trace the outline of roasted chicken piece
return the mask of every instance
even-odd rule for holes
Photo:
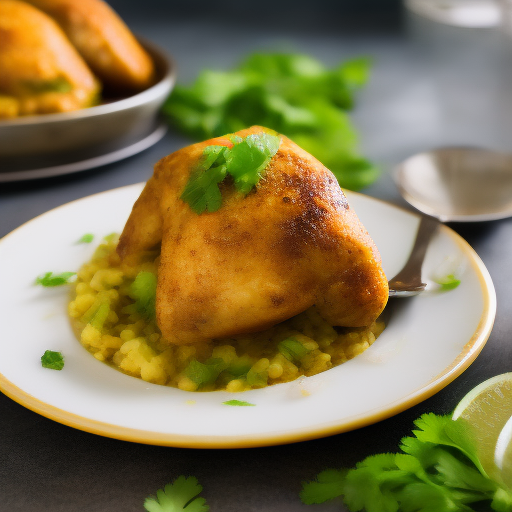
[[[118,254],[126,264],[135,264],[140,255],[162,243],[156,299],[157,322],[168,343],[188,344],[208,339],[260,331],[291,317],[315,305],[322,316],[333,325],[354,327],[370,325],[382,311],[387,301],[388,286],[375,245],[349,205],[333,174],[318,161],[283,135],[280,145],[254,189],[245,196],[239,193],[228,178],[219,184],[224,202],[216,212],[195,213],[181,197],[190,176],[200,161],[207,146],[231,144],[230,139],[223,137],[188,146],[160,160],[135,205],[120,238]],[[233,134],[240,137],[263,132],[262,127],[253,127]]]
[[[14,0],[0,0],[0,118],[8,118],[23,115],[71,111],[90,106],[98,99],[100,89],[99,84],[85,63],[56,23],[44,13],[26,3]]]
[[[113,10],[103,0],[26,0],[31,4],[50,15],[61,27],[95,74],[110,91],[116,93],[136,92],[144,89],[153,84],[155,71],[153,63],[151,58],[138,42],[125,24]]]

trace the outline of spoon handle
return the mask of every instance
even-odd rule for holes
[[[437,219],[426,216],[422,216],[412,251],[407,262],[400,272],[393,278],[389,282],[389,297],[407,297],[415,295],[419,293],[425,289],[426,285],[421,279],[421,270],[423,262],[431,237],[438,227],[440,223]]]

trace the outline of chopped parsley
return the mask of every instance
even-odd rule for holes
[[[254,406],[256,405],[249,402],[233,399],[231,400],[230,400],[223,402],[224,405],[233,406]]]
[[[77,240],[76,244],[86,244],[91,243],[94,239],[94,235],[90,233],[86,233],[88,234],[84,234],[79,240]]]
[[[35,283],[44,287],[52,287],[64,285],[69,284],[71,278],[77,274],[74,272],[63,272],[59,274],[55,274],[52,272],[48,272],[43,275],[38,277],[37,276]]]
[[[56,370],[62,370],[64,366],[64,359],[61,353],[56,351],[46,350],[41,359],[41,365],[45,368]]]
[[[173,483],[165,485],[164,490],[158,490],[155,497],[147,497],[144,503],[144,507],[147,512],[209,512],[209,507],[206,503],[205,499],[198,496],[202,491],[202,487],[195,477],[191,477],[179,476]]]
[[[220,146],[210,146],[205,149],[203,154],[205,158],[198,169],[193,172],[181,195],[181,199],[190,205],[194,212],[200,214],[206,211],[212,212],[216,211],[221,207],[222,201],[221,193],[218,184],[223,181],[227,174],[227,170],[225,162],[225,152],[227,148]]]
[[[445,276],[444,277],[435,279],[435,282],[440,285],[442,290],[451,290],[456,288],[460,285],[461,281],[461,280],[457,278],[454,274],[449,274]]]
[[[181,195],[181,199],[190,205],[193,211],[198,214],[217,211],[222,206],[222,197],[219,185],[229,174],[233,179],[235,188],[243,194],[248,194],[261,178],[266,167],[279,148],[280,136],[265,132],[250,135],[243,139],[237,137],[232,139],[232,146],[209,146],[204,149],[203,156],[198,168],[193,171]]]
[[[367,83],[370,73],[371,61],[367,58],[355,58],[328,69],[319,61],[303,54],[257,53],[248,56],[241,64],[230,71],[224,72],[205,70],[200,74],[194,84],[188,87],[180,86],[175,87],[163,110],[173,124],[196,140],[202,140],[234,132],[252,125],[265,126],[289,137],[301,147],[315,156],[335,174],[341,186],[356,190],[372,183],[380,173],[374,165],[359,154],[358,145],[358,135],[348,115],[354,104],[355,92]]]
[[[235,186],[240,193],[248,194],[261,178],[263,172],[278,149],[280,144],[280,137],[276,135],[268,133],[248,135],[245,139],[235,142],[232,148],[226,150],[226,162],[227,172],[233,177]]]
[[[350,511],[383,512],[459,512],[476,510],[470,506],[475,503],[479,510],[493,510],[497,512],[512,511],[512,492],[488,477],[479,461],[475,445],[466,425],[459,420],[453,421],[450,416],[440,416],[429,412],[414,422],[418,430],[413,430],[414,437],[404,437],[400,444],[401,453],[387,453],[369,456],[350,470],[329,470],[321,472],[315,481],[302,484],[301,500],[307,504],[320,503],[341,496]]]

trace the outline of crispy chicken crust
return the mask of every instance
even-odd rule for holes
[[[94,72],[108,88],[116,92],[123,91],[134,92],[142,90],[150,86],[154,81],[155,70],[151,58],[141,46],[126,25],[107,3],[100,0],[25,0],[49,15],[56,20],[81,55]]]
[[[184,148],[160,160],[135,205],[120,238],[118,254],[126,263],[135,262],[140,254],[161,244],[161,260],[158,275],[157,298],[157,322],[168,343],[183,344],[264,330],[315,305],[326,320],[336,326],[356,327],[370,325],[384,309],[388,296],[388,287],[377,248],[349,205],[333,174],[318,161],[283,135],[280,147],[256,187],[245,197],[239,194],[228,180],[221,184],[223,204],[219,211],[197,215],[180,196],[206,145],[229,145],[227,138],[213,139]],[[264,131],[262,127],[252,127],[234,134],[242,137]]]
[[[0,119],[25,115],[71,111],[90,106],[97,100],[100,89],[99,83],[57,24],[44,13],[25,3],[13,0],[0,0]],[[59,90],[59,84],[64,86],[64,90]]]

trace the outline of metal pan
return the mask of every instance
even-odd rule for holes
[[[144,149],[158,141],[166,132],[158,118],[159,110],[174,86],[176,73],[174,61],[161,50],[152,44],[140,41],[155,61],[158,78],[157,83],[144,91],[132,96],[123,98],[109,98],[100,105],[72,112],[22,117],[10,120],[0,121],[0,182],[13,181],[51,176],[84,170],[124,158]]]

